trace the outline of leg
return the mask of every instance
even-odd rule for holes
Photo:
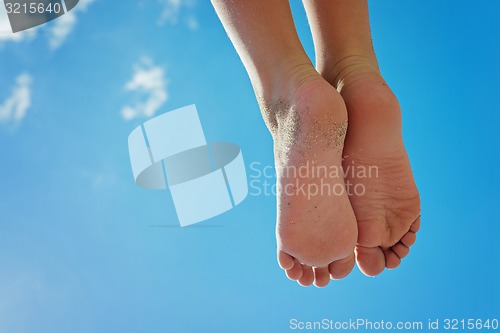
[[[278,261],[289,277],[304,285],[314,283],[320,287],[327,285],[330,278],[342,278],[350,272],[354,264],[354,247],[357,236],[356,221],[346,193],[337,194],[312,192],[312,188],[319,189],[321,181],[328,188],[344,188],[344,180],[342,175],[321,180],[301,177],[295,171],[302,166],[309,169],[311,165],[341,168],[341,155],[345,132],[347,113],[341,97],[335,89],[316,72],[304,51],[296,33],[288,0],[245,1],[229,0],[211,0],[249,75],[265,120],[274,139],[275,162],[279,192],[277,196],[277,227]]]
[[[415,236],[420,224],[420,200],[402,138],[401,113],[398,101],[380,74],[372,43],[368,15],[368,8],[366,0],[304,0],[307,13],[311,25],[317,58],[317,68],[321,75],[340,92],[347,106],[349,127],[345,143],[343,164],[348,188],[359,188],[356,192],[351,191],[349,197],[357,219],[358,227],[358,240],[356,248],[357,262],[363,273],[371,276],[381,273],[385,267],[391,269],[400,265],[400,260],[408,254],[409,248],[415,241]],[[357,171],[368,170],[371,166],[372,173],[363,174]]]

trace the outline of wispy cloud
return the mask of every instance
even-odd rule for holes
[[[147,57],[143,57],[138,63],[134,65],[134,74],[130,81],[126,82],[125,89],[126,91],[133,92],[140,94],[141,99],[132,105],[128,105],[122,108],[121,113],[123,119],[130,120],[142,116],[149,117],[153,116],[168,99],[167,86],[167,82],[164,69],[160,66],[155,65],[151,59]]]
[[[191,30],[197,30],[199,25],[199,24],[196,18],[193,14],[185,15],[184,12],[192,12],[193,8],[195,5],[195,0],[158,0],[162,7],[162,11],[158,23],[159,25],[163,25],[167,23],[171,25],[177,25],[181,20]]]
[[[32,76],[26,73],[23,73],[16,78],[16,81],[10,96],[6,98],[2,104],[0,104],[0,123],[9,123],[17,124],[23,120],[26,115],[28,109],[31,105],[31,85],[33,80]]]
[[[193,31],[198,30],[199,26],[199,24],[196,18],[197,17],[191,16],[186,19],[186,24],[189,29]]]
[[[172,24],[177,24],[178,22],[179,17],[182,4],[182,0],[159,0],[163,8],[162,9],[161,15],[159,19],[159,24],[169,23]]]
[[[49,29],[49,46],[53,49],[60,47],[67,37],[74,29],[76,25],[77,21],[77,15],[82,12],[86,12],[87,8],[94,0],[80,0],[79,4],[72,10],[68,12],[54,21],[54,25]]]

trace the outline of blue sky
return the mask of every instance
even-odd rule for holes
[[[325,289],[303,288],[288,280],[275,262],[275,197],[250,195],[240,206],[197,227],[175,229],[177,218],[168,192],[140,190],[134,183],[128,157],[127,138],[130,131],[150,116],[195,103],[208,141],[228,141],[240,144],[247,167],[253,162],[272,165],[272,142],[260,114],[247,76],[208,0],[117,2],[98,0],[81,3],[68,18],[63,17],[15,39],[0,34],[0,332],[288,332],[292,317],[302,321],[368,319],[375,321],[423,321],[450,318],[500,318],[498,278],[500,215],[498,211],[499,119],[499,51],[497,15],[500,5],[493,1],[462,2],[446,1],[372,1],[370,9],[374,42],[382,71],[403,106],[404,135],[422,200],[422,227],[416,244],[400,268],[367,279],[357,269],[345,280],[332,283]],[[291,1],[298,30],[308,54],[313,57],[312,42],[301,3]]]

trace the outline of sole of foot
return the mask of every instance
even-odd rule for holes
[[[345,105],[339,93],[327,82],[316,73],[296,87],[292,91],[272,100],[259,99],[263,114],[274,140],[275,163],[277,175],[277,225],[276,230],[278,250],[278,262],[289,278],[304,286],[313,284],[318,287],[325,287],[331,279],[339,279],[348,275],[355,264],[354,249],[357,237],[356,219],[346,192],[342,169],[342,151],[347,125],[347,114]]]
[[[393,269],[400,265],[402,259],[408,255],[410,248],[416,241],[416,234],[420,226],[420,199],[402,137],[401,111],[398,101],[384,80],[379,74],[371,73],[359,76],[352,82],[342,88],[341,93],[347,107],[349,120],[349,129],[345,142],[343,164],[350,201],[357,219],[358,231],[358,239],[356,247],[356,259],[358,267],[365,275],[372,276],[380,274],[385,268]]]

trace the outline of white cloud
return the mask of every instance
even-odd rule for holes
[[[169,23],[174,25],[177,24],[182,4],[182,0],[159,0],[159,1],[162,5],[163,9],[159,20],[159,24]]]
[[[186,20],[187,27],[191,30],[194,31],[198,30],[199,26],[199,24],[197,20],[193,15]]]
[[[162,11],[158,23],[159,25],[163,25],[167,23],[171,25],[177,25],[181,19],[182,13],[185,11],[191,11],[195,4],[195,0],[158,0],[162,7]],[[197,30],[199,25],[198,22],[194,16],[190,15],[185,19],[182,20],[190,30]]]
[[[81,0],[75,8],[65,14],[54,21],[54,25],[48,30],[49,34],[49,46],[53,49],[60,47],[67,37],[73,30],[77,22],[77,13],[85,12],[87,8],[94,0]]]
[[[16,82],[14,87],[10,96],[6,98],[2,104],[0,104],[0,123],[4,123],[11,122],[16,124],[23,120],[29,107],[31,106],[31,88],[32,78],[28,73],[23,73],[16,78]]]
[[[147,57],[143,57],[138,63],[134,65],[134,73],[132,79],[126,83],[125,88],[126,91],[135,92],[147,96],[145,100],[139,101],[132,105],[128,105],[122,108],[121,113],[123,119],[128,120],[142,116],[149,117],[153,116],[158,110],[168,99],[167,88],[167,81],[165,77],[164,69],[160,66],[156,66],[151,59]]]
[[[49,46],[53,49],[55,49],[61,46],[68,36],[74,29],[78,20],[77,18],[79,13],[85,12],[88,7],[94,0],[80,0],[77,6],[70,11],[56,19],[46,24],[16,33],[12,33],[6,10],[0,10],[0,45],[4,42],[20,42],[26,40],[32,40],[37,36],[39,31],[45,30],[48,37]]]

